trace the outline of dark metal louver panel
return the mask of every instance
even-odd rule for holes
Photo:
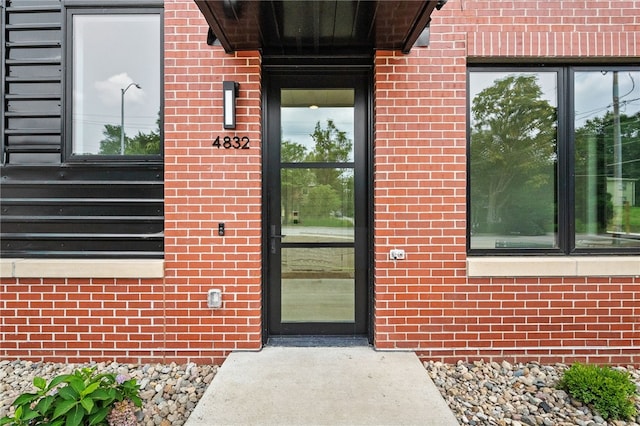
[[[4,167],[2,175],[2,200],[0,220],[0,246],[4,257],[145,257],[162,258],[164,245],[164,219],[162,167],[140,170],[130,175],[140,180],[122,181],[123,174],[128,173],[126,167],[88,166],[61,168],[48,166],[14,167]],[[54,176],[57,180],[46,179]]]
[[[62,14],[60,1],[12,0],[7,2],[5,15],[4,42],[6,80],[3,107],[5,119],[4,126],[4,162],[10,164],[59,163],[61,159],[62,103]]]

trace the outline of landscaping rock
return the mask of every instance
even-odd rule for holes
[[[566,392],[555,387],[568,366],[563,364],[543,365],[534,362],[526,364],[512,364],[506,361],[500,363],[476,361],[472,364],[465,364],[460,361],[454,365],[438,362],[430,361],[424,363],[428,373],[460,423],[491,426],[498,425],[525,426],[573,426],[577,425],[590,426],[604,425],[629,426],[640,426],[636,419],[628,421],[607,421],[583,404],[570,397]],[[630,367],[616,367],[629,372],[633,381],[640,385],[640,371]],[[636,400],[637,407],[640,414],[640,400]],[[490,382],[479,377],[491,378]],[[463,366],[466,374],[460,374]]]
[[[217,371],[218,366],[204,365],[196,366],[195,364],[179,365],[174,363],[167,365],[158,364],[137,366],[132,364],[104,363],[79,364],[37,363],[29,361],[6,361],[0,361],[0,418],[12,413],[11,403],[22,393],[36,391],[32,380],[37,376],[42,377],[49,381],[57,375],[72,373],[75,369],[85,367],[95,367],[98,372],[123,374],[136,379],[141,388],[139,395],[144,404],[136,414],[139,424],[147,426],[179,426],[184,424]]]

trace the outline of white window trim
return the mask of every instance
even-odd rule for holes
[[[158,259],[37,259],[27,259],[16,258],[12,259],[0,259],[0,278],[135,278],[164,278],[164,259]]]
[[[497,257],[467,257],[467,276],[472,277],[566,277],[615,276],[640,276],[640,256],[560,256],[556,257],[548,256],[527,257],[523,256],[501,256]]]

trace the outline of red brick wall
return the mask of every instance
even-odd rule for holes
[[[424,357],[448,360],[486,358],[599,361],[617,363],[640,363],[640,278],[467,278],[465,243],[466,211],[466,60],[577,59],[602,59],[611,56],[640,57],[640,1],[482,1],[450,0],[442,10],[433,13],[430,48],[414,48],[409,56],[394,52],[377,52],[375,56],[375,320],[375,344],[380,349],[414,349]],[[258,52],[228,54],[205,43],[207,26],[192,0],[165,1],[165,227],[166,277],[162,279],[2,279],[0,285],[1,357],[75,361],[113,359],[136,361],[218,361],[233,349],[258,349],[261,344],[261,64]],[[238,127],[234,133],[222,129],[222,80],[239,81]],[[215,136],[248,135],[252,147],[247,151],[225,150],[210,146]],[[206,307],[206,291],[211,288],[223,289],[224,309],[213,310]],[[406,249],[407,259],[397,264],[387,260],[388,250],[396,247]],[[226,223],[226,236],[217,236],[218,222]]]
[[[528,60],[544,61],[561,58],[567,61],[615,57],[640,58],[640,1],[482,1],[450,0],[442,10],[433,13],[430,47],[413,49],[408,57],[395,52],[377,52],[375,62],[375,267],[376,295],[375,339],[377,348],[404,348],[416,350],[424,357],[450,360],[483,358],[538,359],[545,361],[577,360],[616,363],[640,363],[640,278],[467,278],[465,261],[466,193],[466,131],[466,61],[498,62]],[[406,248],[407,260],[397,263],[387,260],[389,248]]]
[[[193,1],[173,1],[165,4],[165,257],[166,261],[165,296],[165,345],[188,357],[217,356],[235,349],[257,349],[261,347],[261,124],[261,58],[257,52],[228,55],[220,48],[206,45],[207,25]],[[237,128],[230,131],[223,129],[222,83],[225,79],[240,82],[240,93],[237,102]],[[215,137],[249,136],[251,149],[245,150],[218,148],[211,145]],[[207,289],[221,288],[224,308],[212,310],[206,306]],[[218,223],[225,223],[225,236],[218,236]]]
[[[120,359],[125,361],[162,360],[166,354],[172,360],[176,354],[172,353],[165,354],[162,350],[165,339],[163,335],[164,286],[161,281],[148,280],[78,279],[21,279],[16,282],[4,278],[0,284],[2,325],[0,353],[1,358],[43,359],[56,362],[79,362],[91,359],[98,360]]]
[[[134,362],[160,361],[164,362],[179,361],[219,362],[233,349],[258,349],[261,345],[261,146],[260,133],[261,61],[258,52],[226,55],[221,48],[206,46],[207,26],[193,0],[172,0],[165,4],[165,279],[2,279],[0,286],[0,358],[24,358],[66,362],[112,359]],[[236,132],[224,131],[222,124],[222,80],[234,80],[240,83]],[[250,150],[218,149],[211,145],[216,136],[237,135],[250,137]],[[222,288],[224,309],[211,310],[205,302],[209,288]],[[216,232],[219,222],[226,223],[226,235],[220,238]]]

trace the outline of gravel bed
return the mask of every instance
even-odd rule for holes
[[[22,361],[6,361],[0,361],[0,419],[9,413],[10,406],[17,396],[25,392],[34,392],[35,388],[32,384],[34,377],[39,376],[49,380],[57,375],[72,373],[75,369],[90,366],[98,367],[96,371],[122,374],[135,378],[140,386],[140,396],[143,402],[142,410],[137,413],[139,424],[143,426],[182,426],[193,410],[217,371],[218,366],[189,364],[184,365],[170,364],[155,364],[139,365],[111,363],[83,364],[65,364]]]
[[[424,363],[426,369],[461,425],[562,426],[598,426],[602,425],[629,426],[638,426],[640,422],[640,415],[633,421],[607,421],[578,401],[573,399],[565,392],[554,387],[562,376],[562,372],[569,367],[563,364],[543,365],[534,362],[525,364],[511,364],[507,361],[486,363],[482,361],[467,363],[460,361],[454,365],[431,361]],[[640,394],[640,371],[631,367],[615,367],[629,372]],[[640,400],[636,400],[636,405],[640,414]]]
[[[633,421],[607,421],[562,391],[554,387],[568,366],[562,364],[542,365],[537,363],[517,364],[476,361],[472,364],[459,361],[456,365],[430,361],[423,364],[461,425],[561,426],[640,426],[640,415]],[[136,379],[141,386],[140,395],[143,402],[142,410],[138,412],[139,424],[143,426],[178,426],[183,425],[218,370],[217,366],[189,364],[155,364],[139,365],[111,363],[85,364],[73,365],[24,361],[0,361],[0,419],[11,411],[10,405],[17,396],[24,392],[33,392],[32,380],[36,376],[44,377],[48,380],[60,374],[66,374],[85,366],[96,366],[98,371],[124,374]],[[618,367],[630,373],[640,392],[640,371],[631,367]],[[640,413],[640,399],[637,404]]]

